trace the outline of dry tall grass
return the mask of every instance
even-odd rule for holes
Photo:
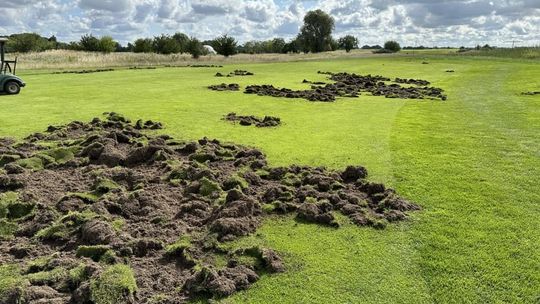
[[[373,56],[411,56],[444,55],[488,56],[527,59],[540,59],[539,47],[532,48],[496,49],[485,51],[472,51],[458,54],[455,49],[417,50],[404,50],[397,54],[372,54],[371,50],[353,50],[349,53],[342,51],[337,51],[312,54],[240,54],[226,58],[219,55],[203,56],[198,59],[193,59],[189,54],[178,54],[164,55],[152,53],[112,53],[108,54],[63,50],[55,50],[36,53],[14,54],[9,54],[9,57],[18,56],[19,60],[18,70],[75,70],[95,68],[161,66],[185,66],[191,64],[228,64],[258,62],[277,62],[315,60],[338,58],[353,58]]]
[[[370,50],[354,50],[349,53],[342,51],[328,52],[316,54],[240,54],[226,58],[219,55],[203,56],[198,59],[193,59],[189,54],[178,54],[164,55],[152,53],[112,53],[108,54],[85,52],[62,50],[54,50],[37,53],[15,54],[10,55],[19,57],[19,68],[22,70],[38,70],[42,69],[49,70],[100,68],[112,67],[151,66],[161,66],[165,65],[178,66],[184,66],[190,64],[228,64],[252,62],[271,62],[294,61],[355,57],[373,56]]]

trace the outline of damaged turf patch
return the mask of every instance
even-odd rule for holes
[[[46,132],[33,134],[20,144],[0,139],[3,150],[21,158],[4,164],[0,179],[0,231],[3,241],[0,247],[0,261],[3,265],[20,264],[26,266],[21,275],[35,301],[59,303],[145,303],[157,298],[166,303],[184,302],[195,297],[219,298],[247,288],[265,274],[287,270],[280,256],[270,248],[252,246],[231,249],[226,243],[255,233],[265,217],[292,214],[299,221],[339,228],[340,216],[357,225],[382,229],[393,222],[406,220],[406,212],[419,209],[417,205],[406,200],[381,184],[368,181],[366,168],[359,166],[350,166],[341,171],[303,166],[269,167],[264,154],[257,149],[203,138],[195,142],[178,141],[168,136],[142,132],[162,125],[157,122],[146,123],[139,119],[135,124],[118,113],[107,113],[105,119],[97,118],[88,123],[73,122],[64,126],[50,126]],[[12,167],[20,161],[29,163],[38,158],[44,169],[29,167]],[[24,297],[14,286],[9,288],[15,303]]]
[[[246,116],[237,115],[233,112],[228,114],[224,117],[225,120],[233,122],[237,122],[243,126],[249,126],[254,125],[258,127],[271,127],[280,126],[281,122],[280,118],[271,116],[264,116],[264,118],[260,118],[252,115]]]
[[[331,102],[335,101],[337,97],[357,97],[364,92],[369,93],[374,96],[384,96],[388,98],[419,99],[435,99],[446,100],[447,98],[442,89],[433,87],[427,87],[430,83],[426,80],[414,79],[404,79],[396,78],[392,84],[387,84],[392,80],[382,76],[376,76],[368,75],[364,76],[355,74],[323,72],[319,72],[319,74],[326,74],[335,83],[320,85],[312,85],[311,89],[305,90],[293,90],[285,88],[277,88],[272,85],[251,85],[246,87],[244,93],[249,94],[256,94],[262,96],[267,96],[287,98],[302,98],[310,101]],[[412,87],[404,87],[399,84],[412,84]],[[312,83],[306,80],[304,83]]]
[[[137,290],[137,286],[132,269],[128,265],[118,264],[109,267],[99,276],[91,281],[91,299],[97,304],[113,304],[132,303],[133,293]]]
[[[239,88],[239,84],[227,84],[223,83],[221,84],[208,86],[208,87],[210,90],[219,91],[239,91],[240,87]]]

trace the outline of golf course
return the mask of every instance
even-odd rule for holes
[[[540,95],[527,95],[523,92],[540,91],[540,61],[533,59],[501,58],[418,53],[414,55],[390,55],[275,62],[219,62],[220,67],[157,67],[153,69],[114,68],[110,71],[84,74],[62,73],[47,69],[20,69],[18,74],[27,84],[20,95],[0,95],[0,136],[21,140],[36,132],[45,132],[50,125],[64,125],[74,121],[88,122],[106,112],[117,112],[134,121],[141,119],[162,123],[163,129],[143,131],[153,135],[166,134],[178,140],[194,141],[205,137],[258,149],[263,152],[270,167],[300,165],[342,170],[349,166],[364,166],[369,172],[367,180],[384,184],[422,209],[407,213],[407,219],[389,224],[383,229],[356,226],[348,217],[337,214],[338,228],[299,221],[292,214],[267,216],[256,232],[225,243],[228,248],[260,246],[274,249],[283,258],[284,272],[263,274],[250,288],[216,300],[220,303],[539,303],[540,297]],[[269,84],[279,88],[305,90],[311,87],[302,80],[329,82],[328,76],[317,71],[379,75],[390,78],[424,79],[444,91],[447,100],[388,98],[361,93],[357,98],[339,97],[333,102],[312,102],[299,98],[279,98],[242,93],[245,86]],[[241,115],[280,117],[279,127],[263,128],[241,125],[224,120],[224,116],[232,112]],[[3,264],[0,268],[0,294],[26,279],[15,266]],[[222,83],[239,83],[240,91],[213,92],[206,87]],[[235,70],[247,70],[255,75],[224,78],[215,77],[215,73],[227,74]],[[191,301],[205,303],[205,299]]]

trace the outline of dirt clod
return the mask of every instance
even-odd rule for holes
[[[277,117],[269,116],[264,116],[264,118],[260,118],[252,115],[248,116],[237,115],[237,114],[233,112],[228,114],[224,118],[225,120],[233,122],[237,122],[243,126],[249,126],[254,125],[258,127],[273,127],[277,126],[281,124],[281,119]]]
[[[208,86],[209,89],[216,91],[239,91],[239,84],[234,84],[236,83],[231,84],[227,84],[223,83],[221,84]]]
[[[266,96],[289,98],[302,98],[310,101],[331,102],[335,101],[337,97],[357,97],[363,92],[367,92],[374,96],[384,96],[388,98],[419,99],[423,99],[427,98],[445,100],[447,98],[442,89],[433,87],[428,87],[429,82],[425,80],[415,79],[405,79],[395,78],[395,83],[387,84],[391,79],[381,76],[376,76],[368,75],[364,76],[355,74],[323,72],[319,71],[319,74],[327,74],[334,83],[323,85],[325,86],[312,85],[311,89],[305,90],[295,90],[284,88],[277,88],[272,85],[251,85],[246,87],[244,93]],[[404,87],[398,84],[413,84],[413,87]],[[311,83],[305,79],[303,83]]]
[[[97,118],[88,123],[78,122],[48,128],[47,132],[33,134],[17,145],[6,139],[0,139],[0,149],[18,156],[0,166],[0,199],[0,220],[13,228],[0,245],[0,264],[15,265],[25,270],[22,274],[29,284],[26,295],[16,290],[9,294],[11,303],[18,303],[27,295],[36,303],[90,303],[95,296],[105,297],[112,290],[129,302],[148,303],[158,295],[167,299],[168,303],[183,303],[195,296],[222,297],[247,288],[266,273],[287,271],[287,266],[278,253],[269,248],[226,249],[218,244],[255,233],[266,215],[294,213],[299,221],[339,228],[336,214],[341,213],[357,225],[382,229],[390,222],[405,220],[408,212],[419,208],[383,185],[365,180],[369,174],[363,166],[350,166],[341,171],[295,165],[288,167],[270,168],[261,150],[204,138],[196,142],[186,142],[164,135],[152,135],[142,130],[161,127],[161,123],[137,121],[133,125],[128,118],[116,113],[107,113],[105,119]],[[270,120],[250,117],[256,125]],[[217,256],[227,259],[224,264],[216,264]],[[27,164],[28,168],[18,168],[15,163]],[[28,166],[36,161],[43,166]],[[69,154],[69,162],[62,159]]]

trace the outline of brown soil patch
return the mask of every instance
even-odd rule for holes
[[[197,68],[221,68],[224,66],[220,65],[212,65],[200,64],[196,64],[194,65],[188,65],[188,67]]]
[[[420,86],[426,86],[430,85],[430,82],[426,80],[416,79],[407,79],[395,78],[394,82],[404,84],[408,84]]]
[[[96,69],[94,70],[89,70],[71,71],[65,71],[53,72],[53,74],[82,74],[95,73],[106,72],[115,71],[115,69]]]
[[[239,84],[227,84],[223,83],[221,84],[208,86],[209,89],[216,91],[239,91]]]
[[[245,116],[237,115],[233,112],[226,115],[224,119],[228,121],[237,122],[243,126],[249,126],[254,125],[258,127],[273,127],[277,126],[281,124],[280,118],[271,116],[265,116],[262,118],[251,115],[249,116]]]
[[[329,79],[336,82],[322,86],[312,85],[311,89],[305,90],[293,90],[285,88],[277,88],[272,85],[251,85],[246,87],[245,94],[255,94],[263,96],[268,96],[290,98],[302,98],[311,101],[331,102],[335,101],[337,97],[357,97],[363,92],[367,92],[374,96],[384,96],[388,98],[419,99],[434,99],[447,100],[442,89],[433,87],[428,87],[429,82],[425,80],[415,79],[405,79],[395,78],[394,83],[388,84],[391,80],[382,76],[374,76],[370,75],[364,76],[355,74],[323,72],[320,71],[317,73],[330,75]],[[397,83],[416,85],[411,87],[404,87]],[[305,84],[310,81],[304,80]]]
[[[133,66],[128,68],[131,70],[152,70],[157,69],[157,67],[151,66]]]
[[[235,71],[228,73],[230,74],[224,75],[219,72],[215,74],[215,77],[226,77],[243,76],[252,76],[255,74],[253,73],[248,71],[242,70],[235,70]]]
[[[383,185],[366,180],[367,170],[360,166],[350,166],[342,171],[302,166],[269,167],[262,152],[255,149],[204,138],[196,142],[176,140],[166,135],[150,135],[140,130],[160,128],[160,123],[140,121],[133,126],[128,119],[111,112],[104,120],[96,118],[89,123],[75,122],[62,126],[51,126],[45,133],[36,133],[17,143],[7,139],[0,140],[0,157],[2,169],[0,173],[0,225],[16,225],[12,232],[4,233],[0,248],[0,264],[18,264],[26,280],[23,290],[15,287],[7,303],[16,303],[23,298],[38,303],[89,303],[102,286],[94,282],[112,265],[127,264],[133,269],[138,288],[136,292],[124,290],[118,302],[149,303],[150,299],[161,299],[158,303],[183,303],[195,296],[222,297],[247,288],[264,273],[288,271],[278,254],[269,248],[242,248],[231,252],[223,243],[253,233],[267,214],[295,213],[299,220],[335,227],[339,226],[334,214],[339,211],[358,225],[382,229],[390,222],[406,219],[406,211],[420,209],[417,205],[407,201]]]

